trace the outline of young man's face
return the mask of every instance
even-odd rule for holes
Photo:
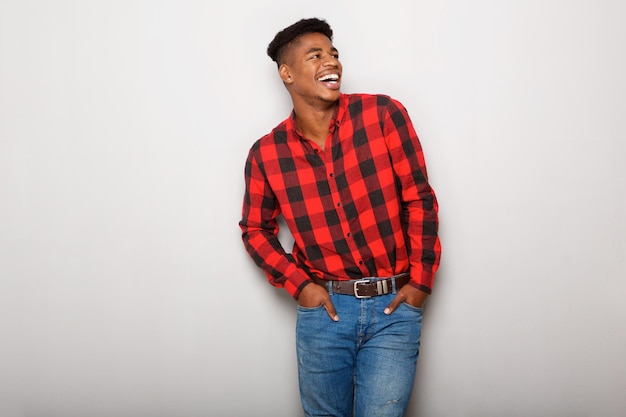
[[[334,102],[339,99],[342,67],[338,59],[339,55],[329,38],[320,33],[311,33],[300,36],[289,48],[285,61],[280,70],[281,77],[288,86],[291,94],[303,99],[308,102],[319,100],[327,102]]]

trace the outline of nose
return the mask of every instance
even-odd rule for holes
[[[325,57],[323,63],[324,66],[337,67],[339,64],[339,59],[336,57],[332,55],[328,54],[329,55],[325,55]]]

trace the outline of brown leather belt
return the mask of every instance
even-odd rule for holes
[[[410,277],[409,273],[404,273],[392,277],[384,278],[373,277],[354,280],[323,280],[312,276],[312,281],[327,288],[330,292],[339,294],[352,295],[358,298],[367,298],[375,296],[387,294],[399,289],[410,281]]]

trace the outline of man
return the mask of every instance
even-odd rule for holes
[[[240,225],[247,251],[266,274],[271,284],[283,288],[297,300],[296,343],[301,400],[306,416],[401,416],[405,413],[413,385],[421,331],[422,307],[431,290],[440,255],[436,197],[428,183],[424,159],[419,141],[405,108],[387,95],[341,94],[342,68],[337,50],[332,43],[333,29],[323,20],[314,18],[301,20],[277,33],[268,47],[268,55],[277,63],[278,72],[292,99],[293,111],[290,116],[252,146],[245,167],[246,188]],[[279,214],[283,217],[294,239],[292,253],[285,252],[277,238]]]

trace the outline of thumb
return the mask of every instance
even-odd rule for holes
[[[324,304],[324,308],[325,308],[329,316],[332,320],[336,322],[339,321],[339,317],[337,314],[334,306],[330,300],[327,300]]]
[[[402,302],[402,298],[397,295],[396,296],[388,305],[384,310],[384,314],[388,315],[393,313],[396,309]]]

